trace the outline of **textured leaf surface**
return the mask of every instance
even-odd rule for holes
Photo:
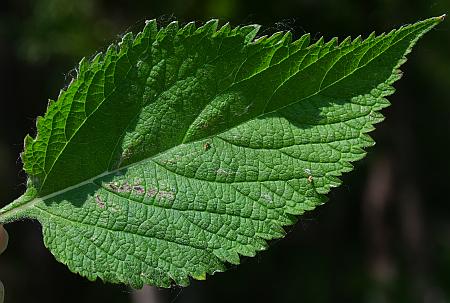
[[[393,93],[392,84],[400,78],[399,66],[405,61],[405,56],[420,37],[444,18],[438,16],[379,36],[371,35],[367,39],[319,41],[311,44],[308,34],[293,42],[290,33],[277,33],[269,37],[256,38],[258,25],[232,28],[228,25],[219,28],[216,20],[197,28],[192,22],[182,27],[175,22],[159,30],[155,21],[149,21],[139,35],[127,34],[118,46],[113,45],[92,60],[81,60],[77,77],[55,102],[50,102],[46,115],[37,119],[37,137],[27,137],[22,157],[29,179],[27,193],[1,211],[0,222],[7,222],[26,217],[38,219],[42,224],[45,244],[57,258],[72,270],[88,278],[128,284],[137,287],[147,284],[167,287],[174,283],[187,286],[190,277],[201,279],[217,271],[224,271],[226,263],[238,264],[241,256],[252,256],[267,247],[267,240],[284,237],[283,227],[294,223],[295,217],[325,202],[325,194],[340,183],[338,177],[352,169],[351,163],[365,156],[364,148],[374,144],[367,134],[384,117],[378,112],[389,104],[385,97]]]

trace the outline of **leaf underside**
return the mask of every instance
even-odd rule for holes
[[[444,18],[438,17],[419,22],[379,36],[371,35],[366,39],[346,39],[338,45],[337,39],[310,43],[308,34],[293,42],[290,32],[256,38],[259,27],[254,25],[232,28],[227,24],[219,28],[216,19],[197,28],[192,22],[182,27],[176,22],[158,29],[155,21],[149,21],[141,33],[125,35],[119,45],[111,45],[105,53],[80,63],[77,77],[55,102],[50,102],[45,116],[37,119],[37,138],[26,137],[22,159],[29,178],[27,193],[1,211],[0,222],[10,222],[24,217],[37,219],[42,224],[45,244],[57,258],[73,271],[92,280],[97,279],[139,287],[146,284],[168,287],[174,284],[189,285],[189,278],[205,279],[206,275],[225,270],[225,263],[239,264],[240,256],[251,256],[267,248],[267,240],[284,237],[284,226],[293,224],[296,217],[324,203],[329,190],[341,183],[338,177],[353,169],[351,163],[364,157],[364,148],[375,144],[367,134],[384,117],[378,112],[390,103],[384,98],[394,92],[392,85],[401,75],[398,69],[417,40]]]

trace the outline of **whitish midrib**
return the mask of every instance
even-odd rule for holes
[[[89,184],[94,184],[94,181],[101,178],[127,169],[131,167],[153,159],[162,154],[170,151],[173,149],[179,147],[184,144],[180,144],[173,147],[169,149],[150,157],[110,171],[106,171],[100,174],[89,179],[45,196],[32,198],[32,200],[26,201],[27,196],[27,192],[20,197],[4,207],[0,211],[0,224],[8,223],[17,220],[21,218],[31,216],[26,212],[39,202],[43,202],[54,197],[58,196],[70,191]]]
[[[108,171],[82,182],[66,188],[42,197],[37,197],[27,202],[23,200],[27,198],[25,194],[20,197],[0,210],[0,224],[7,223],[14,221],[23,217],[27,215],[27,210],[31,209],[35,205],[40,202],[43,202],[47,200],[65,193],[69,191],[83,186],[89,184],[94,183],[94,180],[98,179],[115,172],[121,170],[126,169],[126,167],[123,167],[115,171]]]

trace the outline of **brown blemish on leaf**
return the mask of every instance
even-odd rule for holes
[[[157,195],[160,198],[162,198],[173,201],[175,197],[173,192],[163,191],[159,191]]]
[[[116,183],[108,183],[108,185],[113,191],[117,191],[118,189],[118,184]]]
[[[103,209],[104,207],[105,209],[105,204],[104,202],[100,196],[101,195],[96,194],[95,196],[95,200],[98,206]]]
[[[145,193],[145,190],[143,186],[139,185],[135,185],[134,184],[133,189],[137,194],[142,195]]]
[[[210,149],[211,148],[211,144],[207,142],[203,145],[203,149],[206,151]]]
[[[147,191],[147,196],[151,198],[158,197],[156,198],[169,200],[171,201],[175,199],[175,195],[173,192],[167,191],[159,191],[155,189],[149,189],[151,190]]]
[[[133,187],[131,186],[126,182],[124,184],[120,185],[116,182],[112,183],[110,183],[108,184],[109,188],[115,192],[120,193],[129,193],[132,191]]]
[[[118,192],[125,193],[123,192],[130,193],[132,191],[132,187],[127,183],[125,183],[118,188]]]
[[[121,185],[120,186],[118,182],[110,183],[109,182],[108,187],[112,190],[117,193],[131,193],[133,192],[139,195],[146,195],[151,198],[155,197],[155,196],[159,198],[165,198],[171,200],[175,199],[174,198],[174,193],[169,191],[159,191],[156,189],[151,189],[147,191],[146,191],[145,187],[139,184],[139,183],[143,181],[141,179],[137,179],[134,183],[134,185],[130,185],[127,181]]]
[[[151,189],[147,192],[147,196],[151,197],[152,198],[157,194],[157,190],[153,189]]]

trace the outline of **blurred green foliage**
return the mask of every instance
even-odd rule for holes
[[[39,63],[46,62],[52,56],[56,56],[79,57],[84,55],[87,49],[95,48],[98,44],[98,41],[109,34],[107,30],[112,27],[96,17],[96,13],[99,8],[94,1],[84,0],[73,1],[67,0],[45,0],[33,2],[31,10],[32,13],[31,18],[25,20],[23,24],[23,35],[21,40],[19,41],[17,49],[19,56],[33,63]]]

